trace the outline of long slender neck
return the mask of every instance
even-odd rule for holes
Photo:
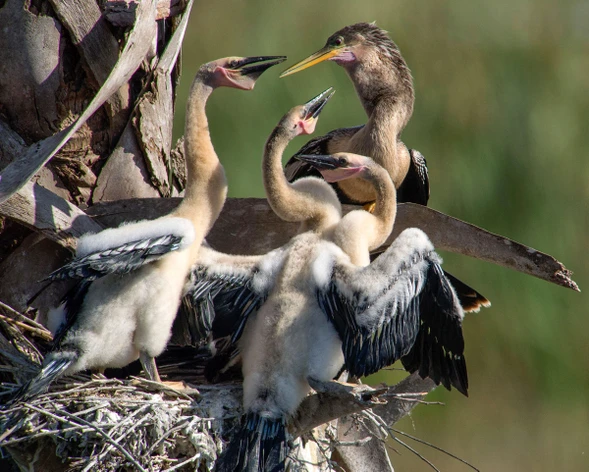
[[[380,247],[386,240],[392,231],[396,216],[396,190],[386,170],[380,166],[371,168],[371,174],[366,177],[373,187],[376,195],[375,207],[372,213],[362,210],[355,210],[344,216],[334,232],[333,240],[350,258],[353,264],[362,266],[370,264],[370,251]]]
[[[397,205],[396,190],[389,175],[385,169],[381,167],[372,168],[371,184],[373,184],[377,196],[372,214],[375,220],[374,234],[371,234],[372,239],[369,243],[369,251],[376,249],[384,243],[392,231],[396,217]]]
[[[388,115],[395,114],[404,119],[399,121],[399,134],[412,116],[414,101],[414,92],[411,74],[403,59],[399,55],[396,66],[381,61],[377,62],[365,63],[360,62],[352,64],[345,69],[353,83],[367,116],[370,117],[380,109]]]
[[[268,201],[275,213],[283,220],[302,223],[302,230],[310,230],[320,231],[339,222],[341,215],[341,206],[335,194],[328,184],[318,179],[306,178],[292,184],[286,179],[282,165],[282,155],[290,139],[284,127],[278,126],[273,131],[266,143],[262,166],[264,184]]]
[[[407,69],[408,77],[400,78],[395,70],[384,70],[384,65],[370,68],[365,64],[360,63],[345,68],[354,84],[358,95],[368,116],[368,123],[350,140],[348,151],[372,157],[375,161],[387,169],[396,187],[400,186],[408,171],[410,163],[410,157],[403,147],[399,148],[399,136],[406,125],[412,114],[414,97],[411,82],[411,77]],[[339,187],[348,195],[361,202],[366,202],[374,199],[374,193],[363,180],[354,179],[340,182]]]
[[[174,213],[178,216],[190,219],[193,223],[197,232],[202,233],[200,239],[197,234],[196,242],[203,238],[208,232],[220,213],[226,199],[227,185],[224,170],[216,154],[210,138],[207,116],[205,110],[206,102],[214,88],[207,84],[201,73],[198,73],[192,85],[187,103],[185,133],[185,156],[187,171],[187,179],[184,199]]]

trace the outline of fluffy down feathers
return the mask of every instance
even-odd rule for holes
[[[195,236],[193,224],[188,220],[184,218],[164,216],[155,220],[147,220],[136,222],[127,223],[115,228],[107,229],[95,234],[84,235],[79,239],[76,253],[76,257],[82,257],[89,254],[103,251],[121,246],[138,241],[159,238],[163,236],[175,236],[181,239],[178,249],[181,250],[189,246],[193,241]]]

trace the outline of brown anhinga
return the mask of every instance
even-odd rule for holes
[[[409,69],[398,48],[385,31],[373,24],[358,23],[343,28],[330,36],[323,48],[283,72],[282,77],[298,72],[326,60],[334,61],[343,67],[352,81],[368,118],[366,125],[337,129],[310,141],[297,152],[287,163],[285,171],[288,179],[292,181],[305,176],[319,174],[308,163],[297,160],[295,156],[312,154],[325,155],[340,152],[350,152],[371,157],[388,171],[397,190],[397,201],[427,205],[429,197],[429,178],[425,159],[419,151],[409,149],[400,139],[400,135],[412,115],[414,102],[413,80]],[[336,189],[343,203],[371,203],[376,197],[370,185],[362,179],[350,179],[336,184]],[[490,302],[478,292],[449,274],[447,274],[455,288],[465,311],[477,311],[483,306],[490,306]]]

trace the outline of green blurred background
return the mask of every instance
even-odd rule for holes
[[[415,78],[416,100],[414,115],[402,136],[405,143],[423,153],[428,160],[432,193],[429,206],[552,254],[572,270],[581,288],[589,290],[589,273],[586,267],[589,190],[589,1],[512,0],[508,1],[457,0],[448,5],[433,1],[323,1],[273,2],[228,0],[195,5],[183,52],[183,73],[176,116],[176,136],[182,135],[186,94],[198,65],[228,55],[289,55],[289,61],[265,74],[251,94],[225,88],[215,93],[207,106],[213,143],[227,171],[230,197],[263,196],[260,162],[264,141],[281,116],[292,106],[302,103],[331,85],[338,91],[320,117],[316,135],[340,127],[365,123],[365,116],[345,72],[333,63],[326,63],[279,81],[278,73],[321,47],[329,35],[346,24],[376,20],[399,46]],[[444,254],[446,268],[492,299],[493,307],[468,317],[464,323],[470,381],[470,398],[438,388],[428,399],[445,402],[445,406],[421,406],[397,427],[455,453],[485,471],[589,471],[589,325],[586,296],[525,275],[465,257]],[[400,455],[391,453],[396,471],[428,470],[428,466],[397,444]],[[469,470],[466,466],[422,445],[415,446],[443,471]],[[401,373],[379,373],[373,380],[393,382]],[[302,136],[286,150],[289,156],[307,140]]]

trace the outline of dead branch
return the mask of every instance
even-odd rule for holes
[[[393,234],[387,242],[391,241],[403,230],[410,227],[419,227],[427,233],[436,248],[464,255],[496,264],[578,291],[578,286],[570,277],[571,273],[564,265],[551,256],[502,236],[494,234],[483,229],[424,206],[408,203],[398,204],[397,217]],[[280,220],[269,207],[265,199],[244,198],[246,199],[228,199],[222,212],[207,239],[218,250],[234,254],[262,254],[287,242],[297,231],[298,225]],[[158,217],[172,210],[179,203],[179,199],[128,201],[102,203],[91,208],[88,213],[95,216],[106,226],[113,226],[125,221]],[[344,213],[358,208],[351,205],[344,205]]]

